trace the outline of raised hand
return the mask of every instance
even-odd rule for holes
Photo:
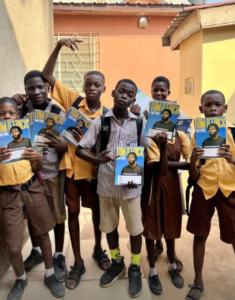
[[[130,108],[130,112],[138,116],[140,115],[141,107],[137,104],[133,104]]]
[[[64,46],[68,47],[69,48],[74,51],[79,50],[80,46],[83,41],[83,40],[78,39],[74,38],[75,39],[69,38],[67,39],[60,39],[58,42],[58,43],[61,47]]]
[[[77,126],[77,129],[76,130],[72,130],[72,134],[74,138],[77,142],[81,142],[80,141],[84,134],[83,133],[81,129]]]
[[[162,131],[158,133],[157,133],[154,138],[155,138],[156,141],[159,147],[160,148],[166,146],[167,142],[167,138],[168,136],[166,131]]]
[[[41,154],[34,149],[30,148],[26,148],[22,154],[21,157],[26,160],[30,160],[28,161],[33,162],[41,159]]]
[[[18,106],[26,104],[29,100],[28,96],[24,94],[16,94],[11,97],[11,98],[15,100]]]

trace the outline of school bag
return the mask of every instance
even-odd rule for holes
[[[101,129],[100,133],[101,137],[100,136],[101,142],[99,153],[106,150],[110,135],[111,127],[111,121],[110,117],[105,117],[105,115],[104,113],[101,117]],[[138,117],[139,118],[136,118],[137,137],[138,139],[138,147],[140,144],[140,136],[143,124],[143,119]]]
[[[187,182],[188,184],[186,190],[186,207],[185,211],[188,216],[189,216],[189,205],[190,195],[190,191],[193,186],[195,186],[196,182],[189,177],[188,178],[188,182]],[[235,144],[235,128],[230,128],[231,130],[232,136]],[[234,123],[233,125],[235,125]]]

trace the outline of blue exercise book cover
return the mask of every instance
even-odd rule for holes
[[[15,120],[1,121],[0,124],[0,147],[7,147],[7,148],[12,150],[12,154],[10,158],[10,159],[2,161],[3,164],[9,163],[22,160],[21,156],[25,149],[31,147],[31,143],[29,130],[28,123],[27,119],[23,119],[19,120]]]
[[[47,136],[47,132],[49,131],[53,133],[57,136],[61,135],[60,134],[61,127],[62,123],[62,116],[49,112],[47,112],[39,110],[35,110],[33,113],[33,123],[31,129],[31,134],[32,146],[37,150],[41,152],[42,152],[44,147],[47,147],[46,141],[47,142],[51,141],[45,136]]]
[[[115,170],[115,185],[125,185],[129,182],[134,181],[132,182],[138,185],[142,185],[143,183],[144,161],[144,147],[117,147],[116,150],[116,156],[121,156],[117,158],[116,157]]]
[[[148,106],[150,101],[152,101],[152,99],[143,93],[141,90],[137,89],[136,100],[134,104],[138,104],[141,107],[140,114],[144,114],[143,113],[146,109]]]
[[[149,137],[154,137],[157,133],[162,131],[166,131],[168,136],[168,140],[172,140],[175,133],[178,115],[179,113],[179,105],[176,104],[169,101],[151,101],[149,104],[149,113],[147,123],[145,129],[145,135]]]
[[[226,144],[226,121],[225,117],[215,117],[211,118],[197,118],[194,120],[195,130],[195,136],[196,146],[201,147],[205,150],[204,155],[202,158],[214,158],[219,157],[217,153],[218,149],[224,144]]]
[[[83,134],[90,128],[92,120],[78,110],[72,107],[69,111],[66,117],[66,119],[61,129],[61,134],[68,142],[74,146],[78,147],[78,141],[74,138],[72,133],[73,131],[77,131],[78,126],[79,127],[83,133]]]
[[[177,131],[181,131],[185,133],[189,130],[188,129],[190,126],[193,119],[192,118],[188,118],[184,117],[182,118],[178,117],[177,121],[176,128]]]

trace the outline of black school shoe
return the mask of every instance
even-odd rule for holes
[[[133,298],[138,297],[142,292],[142,274],[140,270],[140,266],[134,265],[130,265],[128,270],[129,286],[129,296]]]
[[[17,279],[15,282],[15,283],[8,295],[7,300],[20,300],[24,292],[25,286],[26,288],[28,281],[27,283],[27,279],[25,280]]]
[[[149,286],[152,293],[156,295],[160,295],[162,292],[163,291],[161,283],[159,279],[158,275],[152,275],[154,276],[149,276]]]
[[[116,282],[119,277],[125,275],[126,269],[126,267],[124,263],[124,257],[121,257],[121,262],[119,263],[116,262],[116,260],[110,260],[112,261],[111,265],[109,269],[105,271],[105,273],[101,276],[100,281],[100,286],[103,287],[107,287],[111,285]]]
[[[62,283],[59,282],[56,277],[55,274],[52,274],[52,275],[48,277],[44,276],[44,282],[47,286],[51,292],[52,295],[58,298],[62,298],[65,294],[65,288]]]
[[[43,262],[43,258],[42,253],[38,252],[36,249],[32,249],[30,254],[24,262],[25,273],[26,272],[28,272],[32,270],[33,268],[34,267],[39,264]]]
[[[66,280],[67,276],[67,269],[65,261],[65,256],[64,256],[61,254],[59,254],[56,259],[54,255],[53,258],[53,264],[55,272],[55,275],[58,281],[60,282],[64,282]]]
[[[182,277],[177,269],[172,269],[167,271],[169,272],[169,273],[171,277],[173,283],[175,287],[179,288],[183,288],[184,284],[184,280],[183,277]]]

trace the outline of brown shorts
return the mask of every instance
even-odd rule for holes
[[[10,248],[11,247],[21,247],[24,239],[23,233],[24,223],[24,213],[26,213],[28,219],[31,225],[34,236],[39,236],[47,233],[55,227],[55,223],[49,208],[47,200],[45,196],[43,187],[37,178],[33,183],[28,190],[11,192],[4,190],[1,191],[0,198],[0,206],[2,211],[2,215],[4,220],[4,227],[6,234],[6,240]]]
[[[196,184],[192,196],[192,200],[189,219],[188,218],[187,230],[193,234],[199,237],[204,237],[208,236],[210,231],[211,225],[211,220],[214,213],[216,207],[218,212],[220,231],[220,237],[223,242],[231,244],[235,243],[235,192],[231,193],[227,199],[219,189],[217,194],[213,197],[208,200],[205,199],[202,189]]]
[[[65,222],[66,218],[65,208],[64,201],[62,204],[61,197],[60,181],[59,177],[55,177],[57,178],[49,179],[44,179],[43,182],[45,193],[51,212],[56,224],[61,224]]]
[[[74,177],[70,178],[66,177],[65,186],[66,203],[68,207],[68,212],[73,213],[79,211],[80,207],[80,200],[81,198],[82,206],[84,207],[91,208],[91,209],[99,207],[99,201],[98,196],[96,192],[97,186],[97,180],[95,179],[90,180],[88,179],[78,180],[74,180]]]

